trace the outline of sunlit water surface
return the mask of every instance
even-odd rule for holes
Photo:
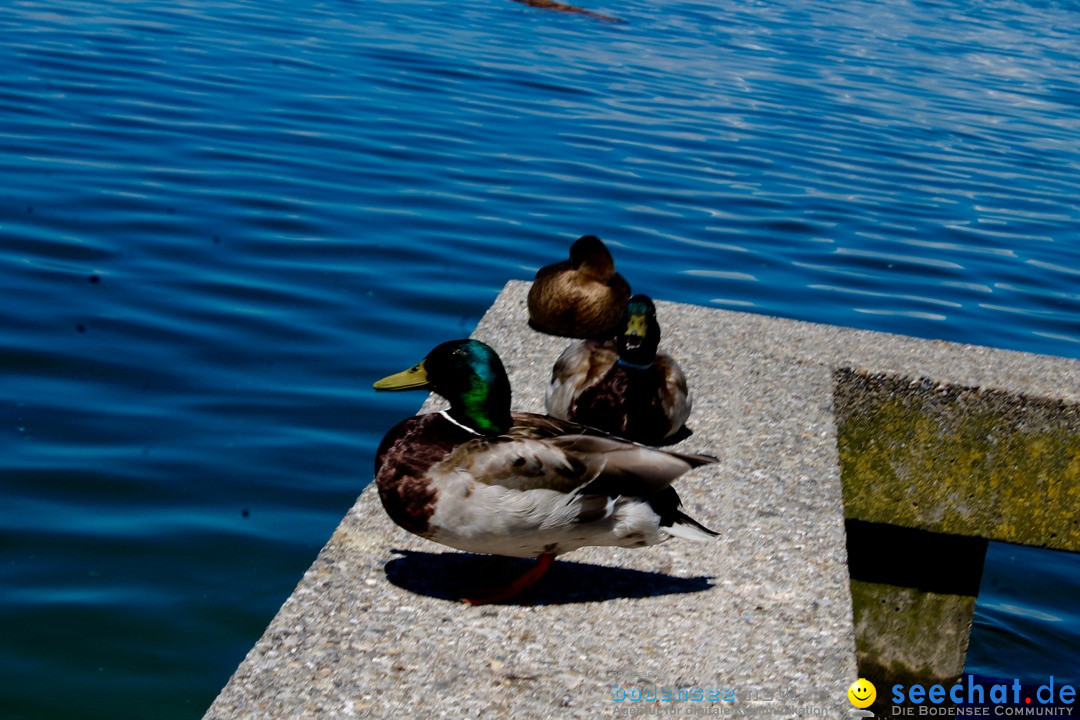
[[[370,477],[373,451],[388,425],[418,408],[419,396],[374,396],[370,381],[421,357],[435,342],[469,333],[504,283],[563,256],[570,241],[589,231],[606,239],[635,288],[662,299],[1071,357],[1080,357],[1080,14],[1075,2],[950,1],[746,2],[670,0],[591,5],[623,23],[537,10],[506,0],[322,2],[147,0],[55,3],[13,0],[0,5],[0,369],[0,704],[5,718],[199,718]],[[1075,668],[1076,617],[1045,634],[1027,620],[1076,605],[1076,582],[1017,599],[990,599],[985,622]]]

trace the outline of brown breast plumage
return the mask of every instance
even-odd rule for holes
[[[410,418],[398,424],[387,433],[377,451],[375,462],[375,481],[384,507],[393,521],[410,532],[427,537],[429,522],[438,501],[438,490],[428,482],[426,475],[430,469],[444,458],[459,444],[475,437],[438,413],[430,413]]]

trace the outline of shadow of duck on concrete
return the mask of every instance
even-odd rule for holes
[[[663,573],[584,563],[559,559],[533,588],[504,604],[511,605],[556,605],[572,603],[599,602],[622,598],[640,598],[705,591],[713,587],[713,578],[708,576],[678,577]],[[436,553],[396,549],[391,550],[398,556],[385,564],[386,577],[393,585],[420,595],[457,602],[465,597],[480,596],[507,585],[535,564],[535,560],[454,552]]]

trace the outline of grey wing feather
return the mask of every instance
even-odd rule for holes
[[[615,480],[634,480],[645,484],[639,492],[656,492],[668,486],[678,477],[693,468],[718,461],[710,455],[675,453],[608,436],[570,435],[550,440],[552,444],[564,450],[571,457],[603,457],[603,470],[598,476]]]
[[[517,490],[546,489],[569,493],[593,481],[603,468],[603,463],[594,458],[581,458],[545,441],[525,437],[499,436],[498,437],[472,440],[460,446],[441,463],[445,469],[463,471],[471,475],[476,481],[491,485],[498,485]]]
[[[667,487],[679,476],[693,468],[717,461],[711,456],[668,452],[617,438],[595,431],[591,434],[563,434],[575,430],[591,431],[586,427],[544,416],[515,414],[515,425],[510,434],[489,438],[478,438],[458,446],[441,464],[444,470],[466,472],[479,482],[520,490],[544,488],[570,494],[590,485],[590,491],[608,495],[622,494],[648,496]],[[526,419],[528,427],[518,427],[518,419]]]
[[[684,373],[674,359],[665,353],[657,353],[656,364],[665,379],[664,394],[670,401],[671,432],[675,432],[683,426],[689,417],[692,409],[692,399]]]
[[[545,408],[550,415],[564,419],[569,417],[579,394],[600,381],[615,364],[619,358],[613,343],[601,343],[591,340],[583,340],[571,344],[560,355],[553,368],[551,381],[545,392]]]

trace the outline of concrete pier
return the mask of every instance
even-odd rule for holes
[[[675,447],[717,455],[720,463],[688,473],[676,484],[689,514],[722,534],[712,546],[678,540],[642,550],[588,548],[566,555],[528,596],[515,604],[465,607],[456,598],[500,575],[521,572],[522,562],[466,555],[413,537],[390,522],[372,488],[366,489],[206,714],[208,719],[396,717],[407,712],[422,717],[599,718],[659,712],[677,717],[711,714],[781,718],[848,715],[847,686],[858,677],[856,624],[862,669],[905,668],[931,675],[965,649],[970,610],[936,600],[956,589],[908,587],[865,560],[869,580],[850,580],[846,540],[901,525],[933,544],[968,534],[1060,547],[1077,537],[1076,503],[1061,503],[1045,526],[1059,528],[1053,543],[1044,531],[1026,535],[993,503],[975,501],[1015,482],[1028,483],[1025,463],[1040,458],[1024,507],[1045,507],[1078,492],[1077,407],[1080,400],[1080,361],[810,324],[696,306],[657,302],[665,349],[679,360],[695,393],[690,436]],[[499,350],[511,378],[516,409],[542,412],[543,390],[565,341],[527,328],[526,282],[508,284],[473,334]],[[931,653],[918,638],[937,634],[935,627],[891,636],[883,654],[872,643],[887,631],[871,607],[901,598],[912,608],[938,606],[962,636]],[[969,437],[981,437],[994,449],[1006,435],[1018,466],[994,466],[960,450]],[[946,449],[955,471],[935,474],[934,446]],[[664,689],[683,700],[632,700]],[[927,420],[909,429],[902,422],[917,406]],[[951,476],[963,480],[963,489],[941,490]],[[917,435],[923,450],[906,447]]]

